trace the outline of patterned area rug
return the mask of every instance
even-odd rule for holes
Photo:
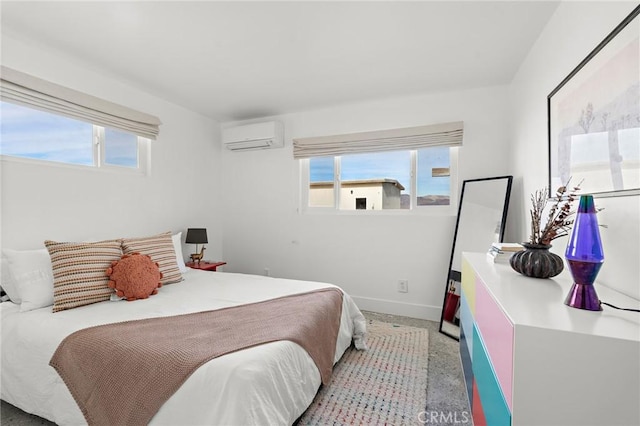
[[[348,349],[335,367],[329,384],[321,388],[313,402],[296,424],[301,425],[397,425],[418,424],[418,415],[425,410],[426,402],[428,351],[428,331],[424,329],[369,320],[368,325],[367,343],[370,348],[366,351],[357,351],[353,347]]]

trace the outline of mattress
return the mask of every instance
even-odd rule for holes
[[[103,302],[54,313],[48,307],[20,313],[19,306],[9,302],[0,303],[2,324],[0,388],[2,399],[26,411],[62,425],[86,424],[85,420],[63,381],[49,364],[52,355],[62,340],[75,331],[91,326],[130,320],[177,315],[240,305],[334,286],[330,284],[233,273],[211,272],[189,269],[184,275],[184,281],[162,287],[157,295],[133,302]],[[320,375],[314,362],[304,349],[291,341],[279,341],[242,350],[213,359],[199,368],[161,408],[152,419],[151,424],[163,425],[210,424],[244,425],[257,424],[281,425],[292,424],[310,405],[321,383]],[[365,348],[366,321],[351,298],[345,293],[334,359],[336,363],[353,341],[358,348]]]

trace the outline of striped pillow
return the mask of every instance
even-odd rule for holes
[[[169,232],[149,237],[121,239],[123,254],[139,253],[149,255],[154,262],[158,263],[159,269],[163,276],[160,282],[164,285],[181,281],[182,275],[179,269],[177,261],[171,233]]]
[[[44,243],[50,255],[54,280],[54,297],[53,312],[64,310],[99,302],[109,300],[113,290],[108,287],[109,278],[106,274],[106,269],[110,266],[112,261],[120,260],[121,254],[121,248],[119,240],[111,240],[88,243],[58,242],[46,240]]]

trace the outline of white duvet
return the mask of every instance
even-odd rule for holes
[[[0,303],[2,323],[0,388],[2,399],[26,411],[48,419],[60,425],[86,424],[85,419],[65,385],[49,362],[59,343],[70,333],[91,326],[128,320],[182,314],[238,305],[333,286],[325,283],[281,279],[251,275],[190,270],[184,273],[185,281],[162,287],[158,295],[134,302],[103,302],[52,314],[51,306],[27,312],[19,312],[19,306],[9,302]],[[320,375],[313,361],[303,348],[289,341],[280,341],[243,350],[214,359],[199,368],[161,408],[150,424],[165,425],[291,425],[311,403],[321,383]],[[338,361],[353,339],[357,347],[364,348],[365,319],[350,297],[344,294],[343,309],[334,362]]]

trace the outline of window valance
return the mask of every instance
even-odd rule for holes
[[[324,156],[333,156],[358,153],[404,150],[411,150],[439,146],[461,146],[463,135],[463,122],[453,122],[407,128],[393,129],[347,134],[293,139],[293,155],[295,159]]]
[[[151,139],[156,139],[161,122],[157,117],[141,112],[83,93],[33,76],[7,67],[2,66],[0,72],[0,96],[2,100],[84,121],[98,125],[117,129]]]

